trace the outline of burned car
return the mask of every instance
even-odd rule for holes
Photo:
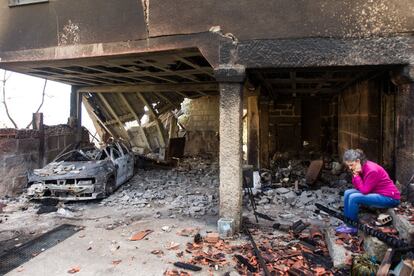
[[[27,193],[29,198],[34,199],[38,199],[53,198],[66,201],[95,199],[107,197],[118,187],[124,183],[132,177],[134,173],[134,155],[130,149],[124,144],[120,142],[114,142],[105,146],[101,149],[93,148],[85,148],[76,150],[72,150],[60,156],[44,167],[40,169],[36,169],[28,175],[28,188]]]

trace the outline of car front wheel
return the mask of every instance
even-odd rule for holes
[[[114,176],[110,176],[107,180],[105,187],[105,195],[108,196],[114,192],[115,188],[115,180]]]

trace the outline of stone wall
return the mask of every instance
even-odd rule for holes
[[[347,148],[359,148],[363,150],[369,159],[380,163],[381,126],[380,107],[380,82],[376,79],[359,82],[346,89],[340,94],[339,101],[339,120],[338,124],[339,140],[339,153],[342,154]]]
[[[280,98],[275,101],[274,104],[269,106],[269,142],[270,158],[276,152],[299,151],[301,147],[301,100],[298,98],[289,97],[291,98]]]
[[[40,167],[51,161],[64,149],[69,145],[75,143],[75,130],[66,125],[60,125],[49,127],[45,126],[44,135],[44,152],[40,153],[41,147],[40,131],[21,129],[22,130],[10,129],[0,129],[0,159],[1,163],[0,170],[0,196],[13,196],[21,193],[27,184],[27,172]],[[84,129],[83,136],[83,142],[89,142],[88,132]],[[39,159],[43,156],[43,160]]]
[[[306,148],[313,151],[321,151],[330,154],[335,154],[337,151],[338,136],[337,97],[302,96],[304,97],[292,97],[278,98],[275,102],[269,106],[269,114],[270,156],[276,152],[286,152],[297,153],[303,150],[303,144],[306,140]]]
[[[179,122],[186,128],[186,136],[185,155],[192,156],[205,153],[217,155],[219,148],[219,139],[218,135],[219,127],[219,96],[205,96],[200,98],[191,100],[186,99],[182,105],[183,115],[179,117]]]
[[[22,192],[22,190],[27,184],[27,180],[26,175],[27,171],[38,167],[39,163],[39,135],[38,131],[30,130],[0,129],[0,158],[1,162],[0,173],[0,196],[8,195],[9,196],[15,195]]]
[[[69,146],[74,144],[76,140],[76,134],[73,128],[67,125],[57,125],[55,126],[45,127],[45,152],[44,156],[43,165],[44,165],[50,162],[64,149]],[[89,135],[88,131],[84,128],[82,136],[82,140],[85,144],[89,142]]]

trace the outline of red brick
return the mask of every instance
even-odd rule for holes
[[[219,233],[214,232],[212,233],[208,233],[206,237],[203,239],[208,243],[216,243],[218,242],[220,238],[219,237]]]
[[[17,140],[13,138],[0,138],[0,154],[7,153],[13,153],[17,151]]]

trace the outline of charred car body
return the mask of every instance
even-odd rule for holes
[[[76,200],[85,200],[103,198],[111,194],[114,190],[132,177],[134,170],[134,155],[130,149],[124,144],[120,142],[115,142],[105,146],[101,149],[93,148],[87,148],[70,151],[62,155],[41,169],[37,169],[28,174],[28,186],[27,194],[32,199],[39,199],[52,198],[69,201]]]

